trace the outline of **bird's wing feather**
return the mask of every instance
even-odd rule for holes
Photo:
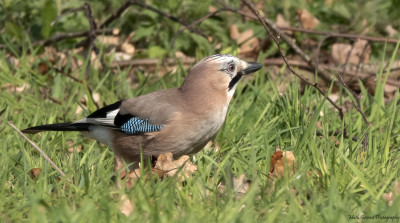
[[[74,123],[88,123],[118,129],[127,134],[136,134],[150,132],[159,131],[167,124],[174,112],[178,111],[178,109],[174,100],[169,99],[178,93],[176,89],[170,89],[168,90],[160,91],[130,99],[120,101],[102,108],[89,115],[87,118],[80,120]]]

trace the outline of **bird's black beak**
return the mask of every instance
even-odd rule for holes
[[[258,63],[248,63],[248,67],[242,70],[241,71],[243,75],[245,75],[256,72],[257,71],[262,68],[262,65]]]

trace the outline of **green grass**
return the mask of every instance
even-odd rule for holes
[[[277,91],[280,80],[272,81],[268,78],[273,69],[266,67],[253,75],[253,79],[241,81],[231,103],[226,121],[215,141],[220,147],[219,152],[203,151],[193,156],[192,160],[199,167],[194,175],[183,184],[172,178],[157,180],[141,178],[131,189],[118,189],[112,179],[114,158],[110,149],[77,133],[47,132],[29,136],[65,172],[71,183],[62,178],[35,149],[6,124],[11,120],[19,129],[42,124],[79,120],[95,110],[97,106],[89,99],[84,106],[80,100],[91,90],[101,95],[99,104],[103,106],[121,99],[133,97],[162,89],[180,86],[187,72],[177,60],[178,69],[160,78],[156,75],[160,65],[151,74],[138,69],[132,74],[127,69],[116,72],[102,72],[92,68],[88,80],[81,84],[54,70],[40,75],[38,67],[40,61],[50,62],[42,58],[43,48],[30,43],[56,34],[89,30],[89,24],[83,12],[72,14],[61,19],[54,26],[50,25],[57,15],[82,5],[82,1],[74,0],[63,3],[46,0],[29,1],[5,1],[0,7],[0,44],[6,45],[7,50],[0,50],[0,162],[0,222],[242,222],[360,222],[350,217],[400,216],[400,195],[390,207],[382,195],[394,190],[394,183],[400,180],[400,125],[399,92],[389,104],[384,102],[384,85],[378,81],[375,94],[371,96],[361,83],[361,107],[371,124],[368,130],[361,116],[354,108],[345,113],[345,121],[349,136],[328,137],[328,132],[344,128],[344,123],[330,104],[311,87],[301,91],[298,82],[291,84],[282,96]],[[209,18],[196,27],[214,39],[211,43],[187,30],[177,36],[175,47],[171,48],[171,40],[182,26],[152,12],[136,7],[132,7],[107,28],[120,28],[122,41],[134,30],[135,34],[132,42],[138,51],[134,58],[173,57],[177,50],[198,60],[216,52],[237,52],[239,47],[229,36],[229,26],[237,24],[241,33],[250,28],[261,41],[267,35],[259,21],[244,20],[238,15],[225,13]],[[366,3],[360,0],[350,1],[264,0],[264,14],[274,20],[279,12],[294,26],[299,25],[295,15],[298,9],[306,9],[322,22],[317,30],[385,37],[384,28],[389,24],[399,31],[400,23],[397,11],[399,1],[371,0]],[[207,14],[209,5],[220,7],[215,1],[146,1],[153,6],[190,23]],[[277,147],[294,153],[298,167],[293,175],[273,180],[268,177],[271,157]],[[71,63],[76,57],[83,60],[81,55],[72,55],[72,50],[81,39],[59,41],[51,46],[59,52],[65,52],[69,60],[63,71],[83,81],[85,68],[74,69]],[[371,63],[386,68],[386,59],[380,59],[392,53],[391,65],[395,59],[397,48],[392,44],[371,42]],[[95,20],[99,25],[126,1],[90,1]],[[230,182],[242,174],[251,181],[250,188],[243,196],[239,196]],[[279,56],[276,45],[267,42],[259,54],[259,59]],[[127,196],[134,205],[134,212],[128,217],[120,212],[121,196]],[[317,42],[324,37],[298,33],[293,36],[302,48],[303,40],[310,39]],[[353,43],[346,39],[331,39],[323,44],[321,50],[329,52],[333,43]],[[68,152],[68,141],[83,146],[83,152]],[[29,172],[33,168],[41,168],[41,173],[37,179],[31,179]],[[316,136],[317,122],[322,124],[323,137]],[[8,54],[12,54],[18,61],[18,65],[10,65]],[[387,73],[376,73],[376,80],[387,80]],[[282,48],[289,56],[293,53],[283,41]],[[368,137],[368,146],[364,152],[362,142],[364,136]],[[339,104],[353,99],[343,95]],[[101,52],[108,48],[95,41]],[[27,86],[21,93],[12,87]],[[220,191],[219,184],[226,184],[225,192]],[[239,2],[232,2],[231,7],[240,8]],[[111,57],[106,51],[105,59],[109,64]],[[78,107],[84,108],[80,114],[75,114]]]
[[[1,131],[0,212],[0,222],[21,221],[46,222],[113,222],[117,221],[194,222],[356,222],[348,216],[394,216],[399,215],[400,199],[396,199],[390,208],[381,195],[393,190],[393,183],[400,178],[399,152],[400,136],[399,94],[388,104],[383,103],[382,86],[378,87],[375,97],[365,94],[361,101],[362,107],[371,122],[371,126],[368,130],[368,148],[363,152],[362,139],[366,129],[361,116],[354,109],[344,115],[350,137],[357,136],[359,141],[353,141],[340,135],[333,140],[327,135],[327,131],[343,127],[336,111],[314,89],[308,88],[301,94],[297,83],[292,84],[285,94],[280,96],[276,89],[276,84],[268,79],[269,67],[264,68],[254,75],[254,79],[241,82],[231,103],[226,122],[216,140],[221,149],[217,152],[203,151],[195,155],[198,171],[183,186],[174,179],[152,180],[140,179],[130,190],[117,188],[112,180],[114,156],[109,149],[76,133],[48,132],[30,136],[72,180],[72,184],[65,181],[31,146],[6,124],[10,120],[21,129],[34,125],[76,120],[89,114],[94,108],[75,115],[81,99],[87,92],[86,86],[54,71],[41,75],[26,62],[29,56],[21,55],[18,68],[11,68],[1,61],[0,84],[28,85],[25,91],[19,92],[4,88],[0,93]],[[168,74],[160,80],[139,73],[139,84],[132,90],[127,71],[122,71],[116,75],[101,74],[93,70],[86,84],[101,95],[101,105],[110,104],[117,100],[151,92],[160,89],[179,86],[187,71],[180,67],[177,72]],[[270,157],[278,146],[283,150],[293,151],[299,168],[293,175],[278,179],[274,183],[267,177],[270,169]],[[250,189],[240,199],[229,182],[224,192],[219,192],[218,185],[243,173],[251,183]],[[120,212],[120,196],[127,194],[135,206],[134,211],[128,218]],[[67,139],[85,148],[81,153],[68,153]],[[28,172],[37,166],[42,171],[38,179],[31,179]],[[322,131],[326,136],[319,138],[315,133],[317,120],[322,123]],[[54,103],[41,93],[45,89],[51,89],[49,95],[63,103]],[[83,77],[82,70],[71,74]]]

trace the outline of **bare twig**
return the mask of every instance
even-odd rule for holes
[[[90,5],[86,2],[83,7],[84,7],[87,19],[88,19],[90,26],[88,38],[89,42],[89,48],[87,56],[87,60],[88,60],[85,70],[85,74],[84,75],[86,80],[89,76],[89,74],[91,62],[91,54],[92,50],[96,52],[95,48],[94,41],[96,37],[94,30],[96,29],[96,27],[92,14]]]
[[[376,42],[380,42],[395,43],[395,45],[398,41],[398,39],[389,38],[381,37],[375,37],[362,35],[352,34],[340,33],[332,32],[328,32],[313,30],[306,29],[302,28],[292,27],[277,27],[282,30],[289,31],[299,32],[317,35],[322,35],[324,36],[329,35],[332,37],[339,37],[349,39],[361,39]]]
[[[195,26],[196,25],[211,17],[212,16],[219,14],[219,13],[224,11],[228,11],[228,9],[224,8],[220,9],[219,9],[213,12],[211,12],[197,20],[192,23],[188,25],[183,27],[175,33],[171,41],[171,48],[174,48],[176,39],[185,29],[189,29],[189,30]]]
[[[339,129],[335,131],[332,131],[332,130],[328,132],[328,136],[338,136],[340,135],[342,131]],[[316,135],[319,136],[325,136],[320,130],[316,130]],[[354,135],[351,139],[356,142],[358,141],[358,138],[355,136]],[[344,134],[343,137],[346,138],[350,138],[348,134]]]
[[[361,107],[360,100],[359,96],[348,87],[341,74],[339,73],[337,73],[337,77],[338,76],[340,81],[345,88],[350,92],[356,101],[356,103],[352,100],[351,100],[354,106],[358,112],[359,112],[363,119],[366,125],[366,129],[369,129],[370,123],[367,119],[364,113],[362,112]],[[364,151],[366,151],[368,144],[368,132],[366,132],[363,142]]]
[[[350,56],[354,48],[354,44],[352,44],[350,49],[348,53],[347,54],[346,58],[345,63],[343,66],[343,70],[342,73],[345,73],[346,71],[347,66],[350,58]]]
[[[312,68],[308,63],[298,60],[288,60],[289,64],[300,68],[309,70],[313,70],[313,66]],[[280,59],[276,59],[274,58],[272,59],[264,59],[264,64],[266,65],[270,65],[281,66],[286,63]],[[345,75],[352,76],[356,76],[356,75],[362,79],[366,79],[371,77],[371,73],[355,73],[357,72],[347,70]],[[341,72],[341,69],[337,67],[324,64],[320,64],[320,65],[323,69],[328,70],[335,72]],[[386,83],[386,84],[394,86],[400,86],[400,81],[395,80],[391,79],[388,79]],[[396,70],[400,69],[400,67],[396,68],[395,68],[391,70]]]
[[[322,38],[321,39],[318,44],[314,59],[315,60],[315,64],[318,68],[319,66],[319,57],[321,48],[324,42],[329,38],[331,37],[328,35],[326,36],[325,36]]]
[[[315,68],[315,69],[318,73],[319,76],[323,79],[328,82],[332,81],[331,75],[327,72],[324,70],[319,68],[315,61],[314,61],[305,53],[300,48],[291,37],[288,36],[285,32],[278,28],[276,24],[267,18],[259,16],[258,12],[251,3],[245,0],[243,1],[249,8],[254,7],[250,10],[256,15],[258,16],[254,19],[258,19],[257,18],[264,24],[264,28],[268,29],[267,31],[276,43],[280,43],[278,39],[283,39],[295,52],[298,55],[305,61]],[[230,11],[246,16],[252,18],[254,18],[254,16],[249,16],[248,14],[241,12],[243,11],[233,9],[221,3],[226,8],[230,9]],[[280,50],[282,54],[283,55],[284,55],[282,51]],[[273,34],[271,30],[273,30]],[[277,36],[278,38],[274,37]],[[335,84],[337,85],[336,81]],[[258,15],[256,13],[257,11]],[[248,5],[250,4],[251,6]],[[254,9],[255,11],[252,10]]]
[[[102,29],[106,27],[110,24],[115,20],[121,16],[124,11],[132,5],[131,1],[126,1],[123,5],[114,12],[113,12],[111,16],[104,21],[100,26],[100,29]]]
[[[350,39],[361,39],[376,42],[384,42],[397,44],[398,40],[398,39],[389,38],[381,37],[375,37],[362,35],[352,34],[329,32],[314,30],[307,29],[295,27],[281,26],[277,26],[277,28],[281,30],[288,31],[298,32],[311,34],[316,35],[328,36],[327,35],[334,37],[338,37]],[[255,16],[247,13],[240,10],[238,10],[228,7],[224,4],[220,2],[219,3],[221,4],[230,11],[242,15],[242,16],[254,19],[259,19]]]
[[[83,81],[75,77],[70,74],[63,71],[55,67],[52,68],[57,72],[70,78],[74,81],[79,83],[82,84],[83,82]]]
[[[313,87],[325,97],[336,109],[339,113],[339,116],[342,121],[344,121],[343,109],[340,107],[328,97],[324,91],[317,86],[317,83],[312,83],[297,73],[288,62],[284,53],[280,46],[279,41],[273,34],[270,29],[265,20],[259,13],[252,3],[247,0],[242,0],[247,7],[255,14],[262,23],[267,31],[270,35],[271,37],[277,45],[282,57],[286,64],[289,70],[296,76],[309,85]],[[311,61],[307,55],[308,60]],[[285,35],[286,37],[286,34],[282,34]],[[304,59],[303,55],[302,58]]]
[[[53,21],[52,21],[50,25],[53,26],[54,26],[54,24],[58,23],[61,18],[69,14],[74,13],[76,12],[85,10],[84,7],[85,6],[81,6],[81,7],[73,9],[71,9],[65,12],[60,15]]]
[[[111,63],[110,68],[114,68],[119,67],[121,68],[126,67],[149,66],[154,66],[160,63],[160,59],[154,59],[146,58],[144,59],[136,59],[121,61],[116,61]],[[288,63],[292,65],[292,67],[297,67],[308,70],[313,71],[314,67],[303,61],[299,60],[290,60],[289,58]],[[281,66],[286,63],[281,59],[272,58],[270,59],[264,59],[264,65],[271,66]],[[357,76],[363,79],[370,78],[371,73],[363,73],[359,72],[358,75],[356,72],[346,69],[346,76],[354,76],[359,75]],[[320,64],[321,68],[327,70],[335,72],[343,72],[340,68],[324,64]],[[190,65],[194,63],[196,59],[189,57],[180,59],[183,65]],[[170,58],[163,58],[163,64],[167,65],[171,65],[176,64],[176,59]],[[386,84],[393,86],[400,86],[400,81],[393,80],[388,78]],[[396,70],[400,69],[400,68],[394,68],[391,70]],[[74,80],[79,82],[81,80]]]
[[[158,59],[132,59],[134,60],[119,61],[113,62],[110,67],[113,68],[117,67],[142,66],[153,66],[159,63],[161,61]],[[189,58],[182,58],[181,61],[184,64],[192,64],[196,61],[195,60],[194,58],[187,57]],[[170,65],[175,63],[176,60],[172,59],[173,58],[163,59],[163,63]]]
[[[41,40],[32,42],[32,45],[35,46],[40,45],[47,46],[53,43],[55,43],[65,39],[70,39],[84,37],[89,35],[89,31],[78,31],[76,32],[68,33],[64,33],[55,35],[50,38],[45,40]],[[113,33],[113,30],[111,29],[97,29],[99,30],[95,30],[95,34],[100,34],[109,35]],[[0,45],[0,49],[3,49],[8,47],[4,45]]]
[[[71,183],[71,179],[67,178],[64,172],[49,158],[45,152],[32,141],[23,133],[10,121],[8,121],[8,125],[11,127],[23,138],[30,144],[42,155],[45,160],[49,162],[52,167],[63,177],[65,178],[67,182]]]
[[[368,48],[368,44],[365,44],[362,52],[359,58],[359,61],[357,65],[356,72],[355,78],[356,77],[357,77],[358,72],[361,64],[364,60],[365,55],[366,51]]]
[[[128,0],[107,19],[106,20],[100,27],[103,28],[107,26],[112,23],[115,19],[119,18],[124,11],[132,5],[136,5],[141,7],[152,11],[155,12],[160,15],[180,24],[188,28],[189,24],[182,20],[165,12],[151,6],[147,4],[143,1],[133,0]],[[197,29],[194,27],[189,27],[188,29],[192,32],[193,32],[205,38],[206,39],[208,39],[208,36],[201,31]]]

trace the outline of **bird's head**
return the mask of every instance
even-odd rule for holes
[[[263,66],[257,63],[249,63],[242,60],[234,56],[230,55],[217,54],[212,56],[207,57],[200,61],[192,68],[184,82],[181,87],[181,89],[186,90],[200,90],[207,91],[207,87],[210,90],[217,90],[221,92],[225,92],[231,98],[240,79],[245,75],[256,72]]]

